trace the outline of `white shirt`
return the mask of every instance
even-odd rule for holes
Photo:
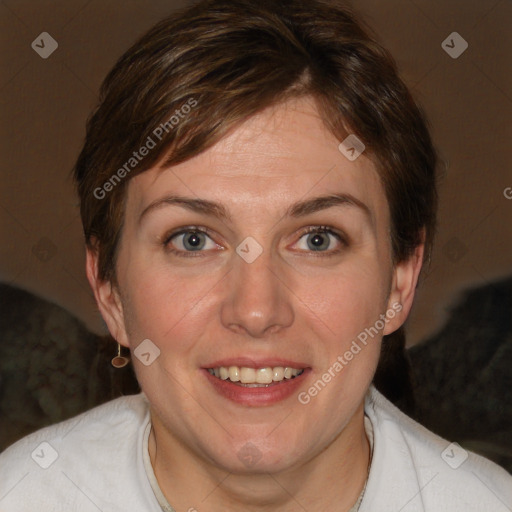
[[[146,471],[144,461],[148,462],[148,439],[150,427],[149,405],[144,394],[118,398],[71,419],[40,430],[20,440],[0,454],[0,512],[161,512],[162,508],[151,486],[152,470]],[[359,512],[512,512],[512,476],[492,462],[452,444],[429,431],[394,407],[387,399],[371,386],[365,400],[365,414],[370,421],[373,434],[373,452],[369,478]],[[193,497],[189,507],[201,512],[200,497]]]

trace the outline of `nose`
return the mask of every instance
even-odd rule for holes
[[[286,284],[284,275],[279,270],[276,262],[272,263],[272,258],[269,252],[264,251],[255,261],[249,263],[235,254],[233,268],[228,274],[228,281],[226,285],[227,294],[221,308],[221,321],[225,327],[237,333],[242,333],[255,338],[262,338],[271,334],[275,334],[293,324],[294,316],[291,302],[293,294]]]

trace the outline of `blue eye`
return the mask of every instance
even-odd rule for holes
[[[331,253],[335,252],[339,252],[339,247],[338,250],[330,248],[332,244],[336,245],[336,242],[343,245],[347,245],[345,240],[342,236],[331,229],[324,226],[314,227],[308,228],[308,231],[302,235],[299,242],[304,239],[307,245],[299,248],[302,250],[317,252],[327,252]]]
[[[194,226],[189,226],[170,233],[164,237],[163,244],[166,250],[175,255],[181,257],[190,257],[207,256],[208,251],[216,249],[222,250],[223,247],[214,242],[208,229]],[[341,234],[326,226],[311,226],[303,233],[298,242],[303,247],[299,247],[300,252],[309,252],[316,253],[323,256],[331,256],[339,253],[343,248],[348,246],[347,239]]]
[[[172,233],[165,238],[164,244],[171,253],[186,257],[195,255],[190,253],[204,252],[203,249],[214,249],[219,247],[210,237],[207,232],[200,228],[190,227]],[[210,243],[208,246],[208,240]]]

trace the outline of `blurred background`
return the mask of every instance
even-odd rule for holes
[[[70,174],[84,138],[86,119],[96,103],[100,83],[120,55],[154,23],[189,2],[172,0],[1,0],[0,5],[0,72],[1,152],[0,225],[2,241],[0,248],[0,281],[28,291],[67,310],[92,333],[103,336],[106,332],[84,274],[84,250],[80,219]],[[512,1],[504,0],[352,0],[351,5],[359,12],[394,56],[404,78],[427,113],[441,158],[439,229],[431,267],[422,278],[413,312],[407,323],[409,347],[438,335],[450,319],[451,310],[468,287],[497,291],[497,284],[512,275],[512,168],[511,163],[512,75]],[[53,421],[77,411],[50,409],[54,411]],[[504,298],[496,300],[505,308],[505,323],[509,304]],[[472,310],[470,321],[478,316],[478,307]],[[0,315],[13,315],[3,308]],[[464,331],[465,319],[457,332]]]

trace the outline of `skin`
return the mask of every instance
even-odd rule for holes
[[[352,163],[338,150],[339,141],[326,129],[311,98],[303,97],[267,109],[245,122],[210,149],[188,161],[168,169],[153,168],[133,178],[129,183],[124,224],[116,270],[118,286],[97,279],[97,254],[87,251],[87,274],[103,316],[113,337],[133,351],[143,339],[149,339],[160,349],[160,355],[149,367],[132,357],[140,384],[151,404],[152,429],[149,448],[153,468],[164,494],[176,511],[236,511],[349,510],[363,488],[369,465],[369,445],[364,428],[364,398],[378,363],[382,335],[389,334],[403,324],[411,307],[424,251],[421,245],[410,259],[393,267],[391,251],[389,207],[375,167],[364,153]],[[311,370],[299,391],[306,391],[350,346],[353,339],[399,302],[403,309],[305,406],[294,395],[274,405],[253,407],[236,404],[219,395],[204,377],[202,368],[222,357],[282,357],[307,363]],[[294,202],[335,192],[349,194],[368,206],[368,215],[358,206],[343,204],[297,218],[283,216],[287,207]],[[222,203],[233,218],[225,221],[172,204],[152,209],[140,219],[141,213],[152,203],[173,193]],[[186,253],[183,236],[174,237],[165,247],[169,232],[191,225],[211,229],[198,257],[181,257],[170,252],[169,246]],[[326,225],[344,234],[345,244],[324,233],[324,250],[312,251],[307,242],[316,235],[303,232],[306,227]],[[263,247],[263,253],[249,265],[234,250],[249,235]],[[261,456],[255,465],[246,465],[237,455],[249,441]]]

